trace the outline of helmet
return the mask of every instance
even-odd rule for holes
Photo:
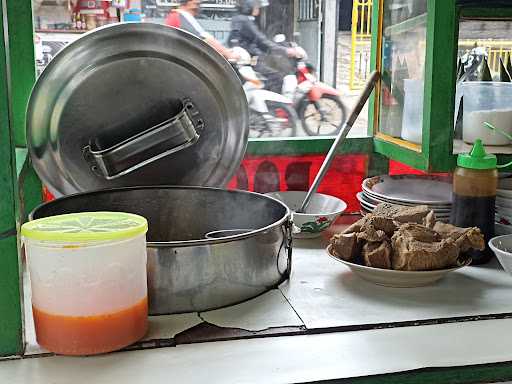
[[[251,65],[251,57],[247,50],[241,47],[237,46],[232,48],[233,53],[237,54],[239,58],[237,61],[237,64],[242,65]]]
[[[238,8],[240,13],[246,15],[251,15],[253,11],[254,8],[260,8],[265,7],[269,5],[269,1],[267,0],[239,0],[239,4]]]

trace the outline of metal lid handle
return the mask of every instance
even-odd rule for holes
[[[181,109],[175,116],[144,131],[105,149],[100,149],[94,144],[96,140],[92,138],[87,146],[83,148],[83,156],[94,173],[108,180],[115,179],[132,172],[146,165],[192,145],[199,139],[199,135],[204,127],[204,122],[194,104],[189,100],[180,101]]]

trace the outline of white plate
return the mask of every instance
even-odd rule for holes
[[[394,176],[384,175],[365,179],[362,184],[364,192],[381,199],[398,202],[407,203],[433,205],[451,205],[452,197],[452,188],[451,179],[448,177],[429,175],[398,175]]]
[[[496,197],[496,203],[495,201],[496,207],[498,207],[499,209],[499,207],[512,209],[512,199],[504,198],[500,197]]]
[[[470,260],[463,266],[440,270],[426,271],[404,271],[392,270],[368,267],[348,262],[337,257],[330,252],[330,245],[327,248],[327,254],[335,260],[344,264],[351,269],[351,271],[361,278],[372,283],[383,286],[401,288],[419,287],[433,284],[450,272],[457,270],[469,264]]]
[[[499,196],[508,199],[512,199],[512,178],[510,177],[506,177],[508,178],[503,178],[499,179],[498,183],[497,196]]]
[[[496,205],[495,210],[496,214],[500,214],[499,215],[512,217],[512,208],[508,208],[497,206]]]
[[[497,191],[496,196],[505,199],[512,199],[512,190],[501,189],[497,189]]]
[[[376,196],[363,191],[362,194],[362,199],[372,204],[376,205],[381,203],[385,203],[396,204],[406,206],[416,206],[420,204],[408,202],[402,201],[396,201],[389,199],[380,198]],[[424,204],[422,205],[427,205],[430,209],[443,211],[447,211],[451,210],[451,204],[440,205]]]
[[[365,199],[364,194],[361,192],[360,192],[356,194],[356,196],[357,200],[362,204],[360,205],[364,205],[368,207],[375,208],[377,204],[375,204]]]
[[[503,235],[512,234],[512,226],[508,225],[501,224],[499,223],[495,223],[495,235],[498,236]]]
[[[376,208],[376,205],[374,205],[368,202],[363,198],[364,194],[360,192],[356,194],[356,197],[360,204],[363,208],[369,211],[374,211],[372,210]],[[450,209],[444,210],[433,209],[435,214],[437,218],[449,218],[451,210]]]
[[[381,203],[387,203],[403,205],[408,206],[416,206],[419,204],[408,204],[386,201],[382,200],[380,201],[373,198],[368,195],[364,192],[360,192],[356,194],[357,200],[361,203],[374,208]],[[437,213],[442,214],[444,213],[449,214],[452,209],[448,206],[432,206],[428,205],[429,209],[433,210]]]

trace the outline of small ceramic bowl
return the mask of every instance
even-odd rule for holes
[[[499,261],[502,266],[507,273],[512,274],[512,234],[493,237],[489,242],[489,246],[495,254]]]
[[[267,193],[266,195],[281,201],[288,206],[292,213],[292,220],[297,229],[293,236],[297,238],[312,238],[317,237],[330,226],[347,207],[347,204],[342,200],[332,196],[319,193],[313,195],[305,213],[298,213],[294,212],[301,206],[308,192],[298,191],[287,191],[285,192],[277,192]]]

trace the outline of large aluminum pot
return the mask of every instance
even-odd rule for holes
[[[237,303],[253,297],[275,287],[289,277],[291,269],[291,217],[289,209],[279,201],[257,193],[201,187],[166,187],[156,186],[113,189],[72,195],[41,205],[31,213],[32,219],[73,212],[94,211],[119,211],[139,214],[147,218],[149,224],[148,239],[148,285],[150,314],[166,314],[208,310]],[[239,232],[227,232],[225,237],[211,231],[243,229]]]

